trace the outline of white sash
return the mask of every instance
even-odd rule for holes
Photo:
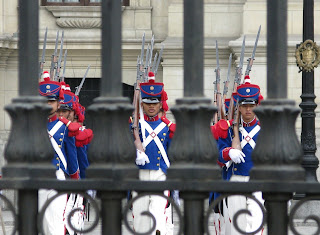
[[[50,140],[53,147],[55,151],[59,157],[65,168],[66,170],[67,168],[67,163],[65,157],[62,152],[57,143],[53,137],[54,135],[60,128],[63,124],[63,123],[64,122],[58,121],[53,128],[49,131],[48,130]]]
[[[239,128],[239,132],[240,131],[242,135],[241,148],[244,148],[244,146],[249,143],[253,150],[254,149],[256,144],[253,138],[260,130],[262,128],[258,125],[256,125],[249,133],[242,127]]]
[[[151,126],[145,121],[144,120],[140,120],[141,126],[143,126],[149,134],[145,141],[143,141],[143,145],[145,149],[149,143],[153,140],[154,140],[161,153],[162,156],[168,168],[169,166],[170,168],[170,163],[166,152],[158,136],[158,135],[166,126],[167,125],[163,122],[162,122],[153,130]]]

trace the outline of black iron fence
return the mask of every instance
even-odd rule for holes
[[[286,38],[287,26],[287,0],[268,0],[267,33],[268,65],[267,63],[268,91],[267,98],[256,111],[261,123],[261,133],[253,154],[254,164],[250,181],[246,183],[228,182],[220,180],[220,169],[216,164],[218,150],[209,128],[210,118],[216,110],[203,94],[203,0],[184,0],[184,58],[189,58],[184,60],[184,98],[176,100],[176,105],[172,110],[177,121],[177,130],[169,153],[172,164],[168,171],[167,181],[159,182],[142,182],[138,180],[138,170],[134,164],[135,150],[127,125],[128,118],[132,111],[132,106],[127,98],[122,97],[121,70],[121,2],[117,0],[102,0],[102,73],[100,97],[96,98],[89,109],[89,113],[95,121],[93,128],[95,135],[90,148],[89,156],[91,163],[87,171],[87,179],[79,181],[58,181],[55,177],[55,169],[50,163],[53,152],[48,137],[46,126],[48,108],[45,99],[38,96],[37,86],[38,64],[38,0],[19,0],[19,97],[14,99],[6,108],[12,119],[12,127],[5,153],[7,163],[3,169],[3,178],[0,182],[0,188],[15,189],[18,193],[18,213],[11,207],[16,218],[15,223],[20,234],[34,235],[40,233],[43,213],[50,201],[42,208],[38,208],[38,189],[52,188],[62,192],[78,192],[92,202],[102,226],[102,234],[120,235],[123,221],[128,224],[120,201],[127,196],[127,190],[156,194],[168,189],[178,189],[184,202],[184,210],[183,215],[172,200],[173,207],[178,211],[180,229],[179,233],[188,235],[203,234],[208,230],[208,217],[217,201],[205,212],[204,203],[209,191],[220,191],[225,196],[232,194],[240,194],[250,196],[251,192],[262,191],[265,201],[266,214],[264,218],[268,227],[268,235],[288,234],[288,225],[298,234],[293,227],[293,215],[300,204],[293,208],[291,214],[288,214],[287,202],[291,199],[294,192],[304,193],[312,199],[320,197],[320,184],[304,182],[304,171],[301,166],[302,154],[301,147],[296,136],[294,124],[299,111],[293,101],[287,99],[287,42]],[[98,207],[93,199],[85,193],[89,189],[96,189],[102,206]],[[88,230],[88,234],[98,224],[97,219]]]

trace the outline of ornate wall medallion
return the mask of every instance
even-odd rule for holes
[[[298,66],[300,70],[299,72],[304,71],[308,72],[312,72],[313,71],[315,67],[317,67],[320,62],[320,50],[316,43],[311,40],[306,40],[305,42],[301,43],[297,49],[296,50],[295,57],[296,55],[297,66]]]

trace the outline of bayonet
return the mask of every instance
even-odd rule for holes
[[[138,55],[137,60],[137,80],[140,80],[141,72],[141,59]]]
[[[216,39],[216,61],[217,65],[215,70],[216,74],[216,79],[214,83],[215,85],[215,89],[214,91],[215,95],[214,99],[215,99],[216,106],[218,107],[218,111],[215,116],[215,123],[220,120],[221,114],[221,100],[220,83],[220,71],[219,58],[219,54],[218,43]]]
[[[158,69],[161,59],[164,47],[164,44],[163,44],[160,51],[156,66],[154,72],[155,76],[157,73]]]
[[[148,68],[149,64],[148,66],[149,58],[149,52],[150,54],[149,44],[148,44],[146,53],[145,66],[144,70],[143,79],[144,82],[148,80]]]
[[[59,58],[58,59],[56,71],[55,75],[55,79],[53,80],[58,81],[59,79],[61,67],[62,56],[63,50],[63,45],[64,35],[64,31],[62,31],[61,42],[59,54]]]
[[[142,43],[141,54],[140,58],[141,60],[140,67],[141,65],[143,69],[143,64],[144,52],[145,38],[145,33],[144,33],[142,39]],[[140,69],[141,71],[141,68]]]
[[[45,36],[44,37],[43,46],[42,55],[39,68],[39,79],[41,79],[41,76],[43,72],[43,69],[45,61],[45,53],[46,49],[47,35],[47,30],[48,30],[46,26]]]
[[[66,63],[67,54],[67,50],[65,50],[64,58],[63,73],[61,77],[60,76],[60,81],[64,82],[65,77]]]
[[[219,60],[219,56],[218,43],[216,39],[216,60],[217,66],[215,70],[216,74],[216,82],[219,83],[220,83],[220,71]]]
[[[248,60],[248,62],[246,70],[245,75],[249,75],[250,72],[252,67],[255,56],[255,53],[256,51],[259,38],[261,29],[261,25],[260,25],[256,38],[255,44],[253,50],[251,57],[252,58],[248,58],[247,62]]]
[[[153,53],[154,43],[154,36],[153,34],[151,41],[151,45],[149,58],[148,67],[152,66],[151,65]]]
[[[234,83],[235,82],[237,86],[234,87],[234,92],[235,92],[237,88],[236,87],[240,84],[241,80],[243,64],[245,48],[245,40],[246,36],[244,36],[242,45],[240,57],[240,61],[239,65],[236,69],[235,79]]]
[[[54,54],[53,52],[51,60],[50,73],[50,78],[53,79],[54,77],[54,71],[57,61],[57,51],[58,43],[59,35],[59,31],[58,29],[57,34],[55,44]]]
[[[151,71],[154,72],[157,60],[158,53],[156,52],[152,66],[152,67]]]
[[[87,69],[83,78],[79,86],[77,87],[76,88],[75,95],[79,96],[79,94],[82,88],[88,73],[88,72],[90,68],[90,64],[87,68]]]
[[[229,58],[228,68],[227,77],[225,81],[224,82],[224,89],[223,93],[224,101],[228,92],[228,87],[230,80],[231,62],[232,64],[232,53],[230,53]]]

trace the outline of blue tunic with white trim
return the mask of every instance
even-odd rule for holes
[[[146,146],[145,153],[149,158],[150,162],[151,163],[147,163],[143,166],[141,165],[137,166],[141,169],[156,170],[162,169],[162,171],[166,174],[168,166],[166,164],[159,148],[154,140],[153,140]],[[168,148],[170,144],[171,140],[169,137],[170,131],[169,132],[169,128],[166,124],[163,129],[157,134],[157,136],[160,140],[162,145],[163,145],[165,152],[168,153]],[[163,121],[160,118],[156,117],[154,121],[146,121],[150,126],[154,131]],[[146,140],[150,134],[154,135],[146,130],[145,132]],[[143,140],[141,132],[139,133],[141,142],[143,142]],[[141,131],[141,125],[139,121],[139,127]],[[170,163],[169,156],[168,158],[168,159]]]
[[[238,175],[249,176],[250,171],[253,166],[251,155],[258,137],[260,128],[259,123],[256,119],[249,125],[243,127],[243,132],[239,131],[239,135],[242,149],[242,151],[245,155],[244,161],[246,162],[237,164],[233,163],[230,167],[232,171],[232,175]],[[233,133],[233,129],[230,127],[228,131],[228,135],[226,139],[219,138],[218,142],[219,152],[219,162],[225,163],[231,160],[229,156],[229,152],[231,148],[232,144]]]
[[[79,169],[77,157],[77,152],[75,144],[75,138],[73,137],[69,137],[68,134],[68,130],[67,126],[64,124],[54,133],[53,137],[56,142],[58,146],[61,150],[65,159],[67,166],[64,166],[63,162],[60,158],[56,151],[54,157],[52,161],[53,165],[55,166],[57,170],[60,168],[68,175],[73,178],[73,176],[77,175],[79,171]],[[58,118],[53,118],[48,120],[47,127],[48,131],[49,131],[59,122],[60,122]]]

